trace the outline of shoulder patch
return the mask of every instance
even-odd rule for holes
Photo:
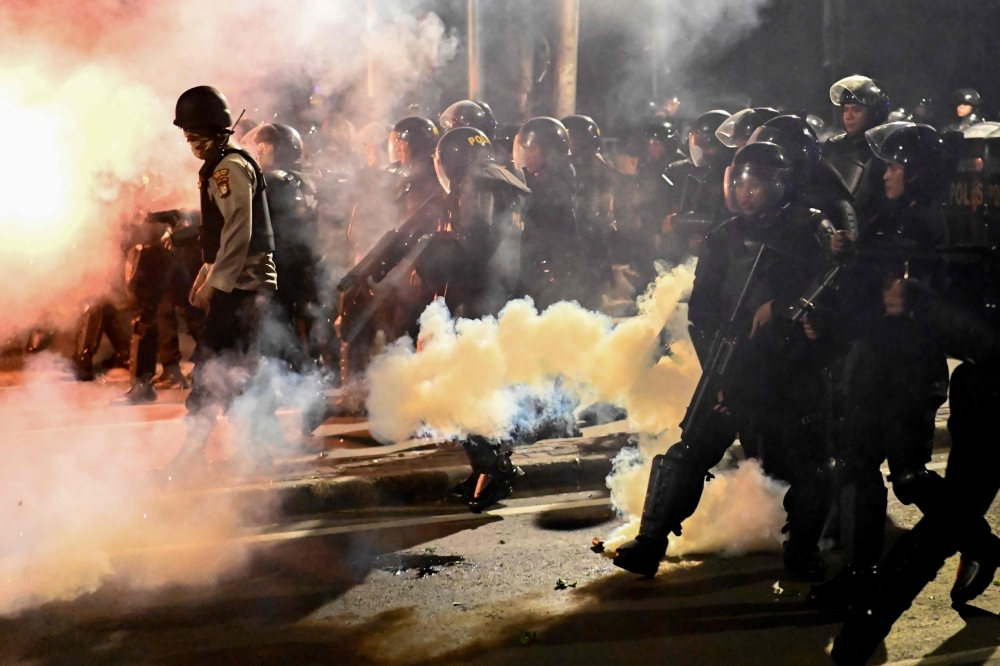
[[[219,193],[220,198],[226,198],[231,194],[231,190],[229,182],[229,169],[218,169],[212,176],[216,183]]]

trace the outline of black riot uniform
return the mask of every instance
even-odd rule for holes
[[[953,121],[943,128],[942,132],[957,131],[964,131],[971,126],[986,121],[981,111],[982,99],[978,91],[970,88],[963,88],[955,91],[952,96],[952,107],[954,111]]]
[[[991,251],[983,254],[952,257],[963,263],[971,260],[978,268],[979,279],[972,289],[958,293],[937,293],[916,281],[902,281],[903,313],[926,327],[953,357],[964,361],[952,374],[950,397],[951,414],[947,425],[953,441],[944,480],[927,471],[926,476],[937,492],[920,504],[924,515],[913,529],[898,540],[871,581],[871,594],[854,606],[833,646],[832,657],[841,666],[864,665],[926,584],[935,578],[946,559],[960,549],[962,556],[951,598],[956,609],[975,598],[989,586],[1000,562],[1000,543],[983,517],[1000,488],[1000,449],[983,434],[993,427],[994,415],[1000,406],[1000,329],[995,306],[1000,296],[1000,283],[997,279],[997,255]]]
[[[888,459],[892,487],[901,502],[924,508],[938,479],[924,468],[930,460],[936,411],[947,397],[948,373],[945,351],[930,330],[914,318],[898,316],[886,317],[883,291],[894,280],[906,277],[934,287],[942,283],[942,266],[934,252],[947,244],[947,231],[940,209],[944,179],[940,171],[943,144],[932,127],[896,122],[869,130],[867,138],[879,160],[903,167],[905,187],[890,200],[862,231],[857,247],[857,260],[849,266],[839,307],[846,338],[851,341],[846,364],[847,400],[838,458],[841,534],[852,560],[834,579],[814,588],[809,601],[818,605],[847,605],[868,589],[882,551],[887,492],[879,468]]]
[[[309,359],[319,360],[318,342],[313,336],[320,300],[318,289],[319,258],[314,250],[319,243],[317,191],[312,179],[304,173],[302,165],[303,153],[302,140],[297,130],[287,125],[275,123],[262,125],[254,131],[252,139],[257,145],[267,187],[267,197],[275,247],[273,255],[276,270],[280,278],[276,295],[277,317],[288,329],[285,339],[275,342],[275,349],[262,349],[264,355],[286,359],[297,370],[304,370]]]
[[[394,126],[389,137],[389,159],[394,171],[399,177],[395,195],[401,219],[406,219],[432,197],[440,195],[441,189],[433,166],[433,155],[440,137],[439,129],[429,119],[417,117],[409,117],[403,119]]]
[[[723,192],[724,174],[732,159],[734,151],[719,140],[715,130],[731,116],[727,111],[715,110],[705,113],[696,120],[688,139],[689,159],[676,162],[667,169],[666,176],[674,187],[674,200],[670,219],[665,225],[665,253],[674,264],[682,261],[693,253],[706,235],[729,216]]]
[[[515,140],[514,159],[516,168],[522,171],[531,193],[524,208],[520,279],[523,293],[533,298],[540,311],[557,301],[579,299],[582,284],[577,278],[584,268],[575,212],[576,174],[570,158],[569,134],[563,124],[554,118],[540,117],[527,121],[520,129]]]
[[[734,210],[742,211],[709,234],[698,264],[689,309],[692,339],[704,368],[718,352],[717,334],[736,341],[718,390],[697,391],[706,402],[689,407],[682,441],[654,459],[638,538],[618,549],[614,564],[635,573],[654,575],[666,550],[668,533],[680,533],[680,524],[697,509],[708,470],[718,463],[737,435],[751,453],[760,458],[767,472],[792,484],[785,500],[790,534],[785,553],[786,565],[795,573],[815,578],[823,569],[817,544],[827,512],[832,473],[828,465],[822,412],[823,392],[821,347],[781,316],[806,286],[827,264],[832,227],[820,212],[792,204],[790,163],[775,144],[755,143],[739,151],[727,173],[727,200]],[[689,419],[696,410],[705,416],[695,425]],[[751,324],[755,319],[768,321],[759,327]]]
[[[569,133],[572,163],[576,171],[576,220],[582,246],[587,258],[585,278],[588,286],[583,305],[592,309],[600,306],[600,296],[605,286],[611,279],[611,248],[616,244],[615,202],[618,174],[603,158],[600,127],[588,116],[574,115],[561,120]]]
[[[479,318],[497,314],[514,295],[518,281],[521,232],[519,226],[520,214],[528,188],[515,174],[495,163],[491,145],[485,135],[472,128],[458,128],[445,134],[435,153],[435,166],[441,186],[447,194],[438,228],[429,238],[429,245],[416,264],[416,271],[426,291],[442,295],[452,314],[465,318]]]
[[[881,208],[885,201],[882,179],[885,163],[875,158],[865,137],[865,131],[886,122],[890,109],[890,99],[870,78],[855,75],[838,81],[830,88],[830,97],[833,104],[840,107],[851,105],[857,109],[866,109],[867,118],[865,123],[851,132],[831,137],[823,146],[823,156],[838,172],[854,197],[854,207],[858,218],[859,228],[863,229],[872,216]]]
[[[762,141],[774,143],[783,148],[792,161],[793,177],[795,181],[794,195],[799,202],[808,207],[820,210],[838,231],[844,231],[856,236],[858,230],[856,216],[852,203],[853,197],[837,171],[821,155],[821,147],[813,130],[806,121],[796,116],[778,116],[765,123],[753,133],[749,141]]]
[[[157,388],[187,388],[187,383],[180,369],[181,358],[178,329],[178,313],[184,317],[188,332],[197,341],[205,319],[204,313],[191,305],[187,296],[203,263],[198,238],[200,227],[200,214],[195,211],[166,210],[149,214],[141,228],[142,233],[128,253],[127,285],[133,301],[132,336],[129,368],[132,388],[122,397],[122,403],[133,404],[155,401]],[[158,360],[163,366],[162,376],[153,379]]]
[[[205,161],[199,172],[201,203],[201,225],[199,241],[205,263],[192,289],[191,302],[208,306],[204,329],[199,337],[193,357],[195,364],[192,388],[187,398],[187,434],[182,448],[172,461],[155,472],[156,479],[164,483],[196,474],[205,467],[204,449],[216,423],[219,408],[226,410],[245,389],[256,370],[259,353],[256,347],[261,310],[278,284],[272,256],[275,248],[263,173],[253,157],[237,146],[231,137],[232,116],[226,98],[215,88],[200,86],[184,92],[177,101],[174,124],[183,129],[194,154]],[[272,411],[256,409],[251,422],[237,419],[246,436],[241,449],[228,463],[238,473],[253,473],[270,467],[271,460],[262,437],[281,430]]]
[[[617,241],[612,247],[613,262],[629,264],[638,276],[640,289],[657,277],[654,262],[665,257],[662,234],[664,221],[674,208],[676,191],[666,173],[670,165],[677,161],[679,141],[677,130],[671,122],[661,119],[654,119],[633,128],[617,148],[618,171],[614,194],[614,213],[617,232]]]
[[[464,126],[444,133],[435,153],[435,166],[441,185],[447,194],[442,220],[437,231],[421,241],[426,247],[416,264],[416,270],[426,290],[443,295],[450,311],[456,316],[475,318],[497,314],[515,293],[520,266],[519,255],[521,236],[518,217],[529,189],[516,175],[494,161],[492,146],[484,133]],[[452,495],[468,504],[471,510],[478,512],[510,495],[512,478],[518,473],[510,460],[510,451],[501,448],[500,443],[480,436],[472,436],[462,442],[472,467],[472,475],[452,490]]]
[[[115,367],[127,367],[129,362],[129,337],[118,317],[118,310],[111,300],[101,300],[86,305],[80,319],[77,331],[76,343],[72,360],[75,378],[80,381],[91,381],[95,378],[94,358],[100,346],[102,337],[106,335],[116,353],[102,365],[108,369]]]

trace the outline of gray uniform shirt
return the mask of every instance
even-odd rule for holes
[[[221,235],[221,244],[214,263],[208,266],[207,283],[214,288],[227,293],[234,289],[249,290],[277,290],[277,275],[271,253],[249,254],[252,226],[252,204],[254,188],[257,184],[255,172],[245,158],[235,152],[223,157],[208,182],[208,191],[212,201],[220,208],[225,220]]]

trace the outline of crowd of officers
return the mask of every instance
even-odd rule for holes
[[[443,298],[456,317],[494,316],[511,298],[529,296],[540,310],[562,299],[616,314],[664,270],[698,257],[688,312],[692,341],[706,374],[684,421],[682,440],[654,460],[638,537],[617,549],[616,566],[653,576],[673,534],[694,511],[711,470],[735,441],[773,477],[789,483],[784,563],[792,574],[816,582],[809,603],[853,609],[832,654],[839,664],[862,664],[946,557],[961,550],[962,564],[952,595],[957,604],[971,600],[989,585],[1000,559],[1000,544],[983,517],[1000,485],[995,447],[985,446],[986,416],[998,402],[996,298],[1000,296],[988,227],[974,222],[989,205],[990,126],[978,115],[979,95],[960,90],[955,125],[940,132],[926,122],[927,103],[910,114],[892,110],[888,95],[869,77],[850,76],[830,88],[845,131],[820,142],[815,121],[764,107],[704,113],[685,128],[660,115],[610,143],[590,117],[534,118],[516,128],[498,126],[488,103],[467,100],[454,103],[437,119],[405,117],[386,136],[387,169],[370,159],[365,192],[350,204],[352,228],[392,213],[388,231],[333,285],[319,260],[319,190],[304,163],[302,139],[292,126],[261,124],[235,143],[226,99],[213,88],[198,87],[180,97],[176,120],[200,160],[201,211],[156,213],[148,220],[156,230],[130,263],[130,287],[138,296],[130,354],[115,332],[117,355],[131,364],[133,403],[154,399],[153,374],[159,356],[166,386],[183,384],[176,341],[178,313],[197,340],[188,437],[180,454],[160,474],[167,481],[199,465],[214,418],[207,406],[226,408],[247,383],[212,381],[205,369],[225,359],[273,356],[302,372],[338,360],[344,410],[363,410],[365,367],[381,346],[417,331],[419,315],[434,298]],[[476,512],[508,496],[517,472],[503,443],[472,436],[464,444],[474,471],[452,492]],[[920,508],[925,518],[882,559],[887,490],[879,468],[887,460],[895,496]],[[963,361],[950,378],[952,449],[946,479],[928,469],[936,413],[949,394],[948,356]],[[93,350],[113,313],[100,305],[86,317],[76,360],[82,376],[92,371]],[[830,579],[818,545],[824,534],[843,543],[850,562]],[[267,464],[265,446],[255,446],[244,455],[252,465]],[[278,324],[262,336],[264,319]]]

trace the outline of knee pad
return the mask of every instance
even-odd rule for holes
[[[922,468],[920,469],[905,469],[890,475],[889,479],[892,484],[895,495],[904,505],[916,504],[923,512],[928,513],[927,507],[935,501],[943,490],[944,479],[934,472]]]

